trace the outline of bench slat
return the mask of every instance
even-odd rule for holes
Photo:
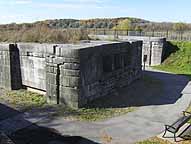
[[[174,133],[177,132],[180,128],[181,127],[186,123],[188,122],[191,117],[191,116],[186,116],[179,118],[176,122],[171,125],[173,128],[170,128],[169,126],[168,130]],[[176,129],[173,129],[174,128]]]

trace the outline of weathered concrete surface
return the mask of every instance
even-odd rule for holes
[[[191,84],[185,76],[176,75],[174,74],[166,73],[159,71],[148,71],[146,73],[153,77],[161,80],[163,84],[164,89],[165,90],[161,91],[162,95],[155,99],[155,97],[148,98],[143,102],[142,100],[142,106],[135,111],[123,116],[110,119],[106,121],[93,123],[89,123],[73,121],[67,121],[63,118],[59,118],[49,121],[42,121],[37,124],[44,126],[55,128],[64,134],[82,136],[90,139],[96,141],[100,142],[100,138],[103,133],[105,133],[113,138],[112,143],[129,144],[158,135],[164,130],[164,124],[172,124],[175,120],[179,118],[182,113],[182,111],[186,109],[189,105],[191,100]],[[142,97],[143,93],[139,93],[139,88],[133,90],[137,93],[137,97]],[[125,94],[125,89],[124,92],[120,94]]]
[[[53,49],[53,44],[45,44],[27,43],[18,43],[17,46],[19,50],[20,60],[20,65],[22,81],[22,85],[46,91],[46,62],[45,60],[48,55],[52,55],[54,54]]]
[[[151,37],[133,36],[118,36],[116,39],[116,36],[112,35],[90,35],[90,37],[94,39],[109,40],[119,40],[124,41],[135,40],[139,40],[143,41],[142,54],[142,64],[144,64],[143,58],[144,60],[144,55],[147,56],[147,60],[145,64],[148,66],[152,66],[159,65],[161,64],[164,58],[164,56],[166,52],[167,45],[166,44],[166,38],[155,37]]]

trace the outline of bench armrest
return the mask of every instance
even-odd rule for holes
[[[186,116],[186,114],[187,114],[191,115],[191,113],[186,111],[183,111],[183,115]]]
[[[168,130],[170,128],[174,129],[175,130],[176,130],[173,126],[167,125],[165,125],[165,129]]]

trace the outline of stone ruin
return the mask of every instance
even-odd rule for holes
[[[135,40],[137,41],[112,42],[104,41],[92,41],[88,43],[68,44],[48,44],[26,43],[10,44],[0,43],[0,87],[12,90],[24,88],[32,88],[46,93],[47,101],[56,104],[64,104],[76,108],[82,107],[91,101],[97,98],[102,97],[115,92],[117,88],[126,86],[142,76],[142,41]]]

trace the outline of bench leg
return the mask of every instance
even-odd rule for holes
[[[176,133],[174,133],[174,140],[176,143]]]
[[[166,132],[166,128],[165,131],[162,137],[165,138]]]

